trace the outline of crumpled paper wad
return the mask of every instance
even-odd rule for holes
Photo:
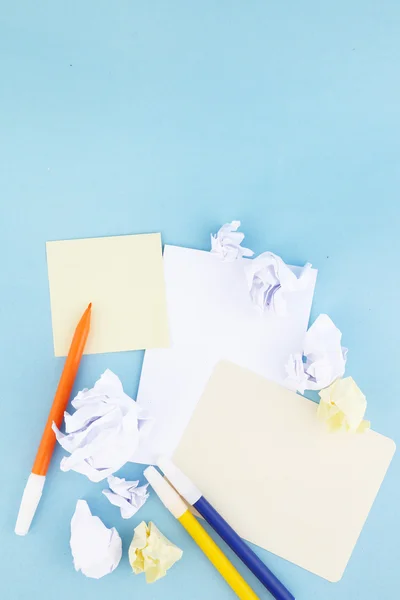
[[[358,387],[352,377],[348,377],[343,379],[336,379],[330,386],[319,392],[321,398],[317,413],[319,418],[326,423],[330,431],[341,431],[362,433],[370,428],[370,422],[364,419],[367,403],[365,396]]]
[[[144,571],[147,583],[152,583],[165,576],[167,572],[182,556],[183,551],[170,542],[158,529],[153,522],[149,522],[148,527],[143,520],[134,530],[134,536],[129,549],[129,561],[135,574],[143,573]]]
[[[292,389],[296,389],[303,394],[306,389],[313,390],[319,390],[327,387],[336,379],[344,375],[348,349],[341,346],[342,334],[327,314],[320,314],[305,335],[302,354],[291,355],[286,366],[287,377],[286,385]]]
[[[119,535],[115,528],[108,529],[97,516],[92,516],[90,509],[86,501],[82,500],[78,500],[75,511],[71,521],[71,532],[70,545],[72,553],[74,565],[76,571],[81,571],[86,577],[98,579],[114,571],[118,566],[122,556],[122,543]]]
[[[62,433],[53,422],[53,428],[58,442],[71,455],[62,459],[60,466],[61,470],[66,471],[72,470],[85,475],[93,482],[98,482],[106,478],[118,470],[131,459],[141,440],[147,433],[150,421],[148,413],[123,391],[122,385],[119,379],[114,373],[107,369],[96,383],[92,389],[83,389],[72,402],[72,406],[77,410],[71,415],[66,411],[64,415],[66,435]]]
[[[242,247],[241,244],[245,237],[243,233],[236,231],[240,226],[240,221],[233,221],[222,226],[216,235],[211,235],[211,253],[218,255],[223,261],[232,262],[241,257],[251,257],[254,253],[252,250]]]
[[[122,518],[128,519],[135,515],[138,510],[143,506],[149,497],[147,490],[149,483],[138,487],[139,481],[126,481],[125,479],[114,476],[109,476],[107,480],[110,489],[105,489],[102,492],[112,504],[120,508]]]
[[[305,289],[309,282],[310,272],[312,264],[308,263],[303,267],[299,276],[296,275],[289,266],[285,264],[281,258],[271,252],[266,252],[253,259],[246,261],[245,270],[248,287],[251,299],[256,306],[263,311],[270,310],[274,312],[278,315],[283,316],[287,313],[287,295],[293,292]]]

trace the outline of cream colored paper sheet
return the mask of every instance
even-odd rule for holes
[[[88,302],[93,302],[91,329],[85,350],[87,354],[167,347],[169,340],[161,241],[160,233],[46,242],[55,356],[63,356],[67,354],[74,330]]]
[[[341,578],[395,451],[395,445],[392,440],[372,431],[361,434],[329,433],[324,424],[317,419],[317,404],[234,364],[224,361],[218,364],[194,413],[174,456],[174,461],[194,482],[210,502],[243,538],[333,582]],[[246,494],[239,493],[245,488]]]

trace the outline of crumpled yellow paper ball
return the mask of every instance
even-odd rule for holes
[[[182,557],[183,552],[166,538],[151,521],[148,526],[143,520],[134,530],[134,536],[129,549],[129,561],[135,574],[143,573],[144,571],[147,583],[152,583],[165,576],[169,568]]]
[[[319,394],[321,399],[317,413],[320,419],[326,422],[328,428],[332,431],[336,431],[363,432],[370,428],[370,422],[363,420],[367,404],[365,395],[361,391],[351,376],[343,379],[340,378],[336,380],[328,387],[320,391]]]

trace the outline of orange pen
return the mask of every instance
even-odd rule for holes
[[[81,318],[76,328],[55,395],[44,430],[32,470],[27,482],[23,495],[14,532],[18,535],[27,535],[41,497],[47,472],[56,442],[56,438],[52,428],[53,421],[60,428],[63,418],[64,412],[67,406],[78,370],[90,328],[91,308],[91,302]]]

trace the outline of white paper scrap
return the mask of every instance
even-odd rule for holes
[[[120,508],[122,518],[127,519],[131,518],[145,503],[149,496],[147,492],[148,484],[138,487],[139,481],[126,481],[125,479],[114,476],[109,476],[107,479],[110,489],[106,489],[102,492],[112,504]]]
[[[312,264],[308,263],[304,266],[298,276],[293,271],[280,257],[270,252],[265,252],[254,259],[247,261],[245,266],[248,287],[250,292],[250,296],[255,305],[262,310],[272,310],[278,315],[286,315],[287,311],[287,295],[293,292],[306,289],[309,284]]]
[[[308,377],[305,372],[304,367],[303,356],[301,353],[297,353],[289,356],[288,364],[285,367],[287,375],[287,378],[285,382],[286,386],[295,391],[296,390],[303,394],[306,389],[308,389],[307,385],[308,383]]]
[[[75,570],[80,571],[87,577],[98,579],[114,571],[119,564],[122,556],[122,543],[119,535],[115,528],[108,529],[97,516],[92,516],[90,509],[86,501],[82,500],[78,500],[75,511],[71,521],[71,532],[70,545],[72,553]]]
[[[320,390],[327,387],[335,380],[343,376],[345,369],[347,354],[347,349],[341,346],[342,333],[334,324],[328,315],[321,313],[306,333],[304,343],[303,354],[290,355],[286,370],[288,375],[287,384],[291,389],[295,389],[302,393],[307,389],[312,390]]]
[[[211,253],[215,254],[221,257],[223,261],[230,262],[242,257],[249,257],[253,256],[254,252],[247,248],[242,247],[241,244],[245,237],[243,233],[237,231],[240,226],[240,221],[233,221],[222,226],[216,235],[211,235]]]
[[[76,410],[74,414],[65,413],[65,426],[66,434],[61,433],[53,422],[53,430],[59,443],[71,455],[62,459],[60,466],[61,470],[66,471],[72,470],[85,475],[93,482],[101,481],[120,469],[131,457],[138,447],[142,439],[146,435],[149,422],[148,412],[138,405],[134,400],[124,393],[122,385],[118,377],[107,369],[91,390],[85,389],[79,393],[71,404]]]

